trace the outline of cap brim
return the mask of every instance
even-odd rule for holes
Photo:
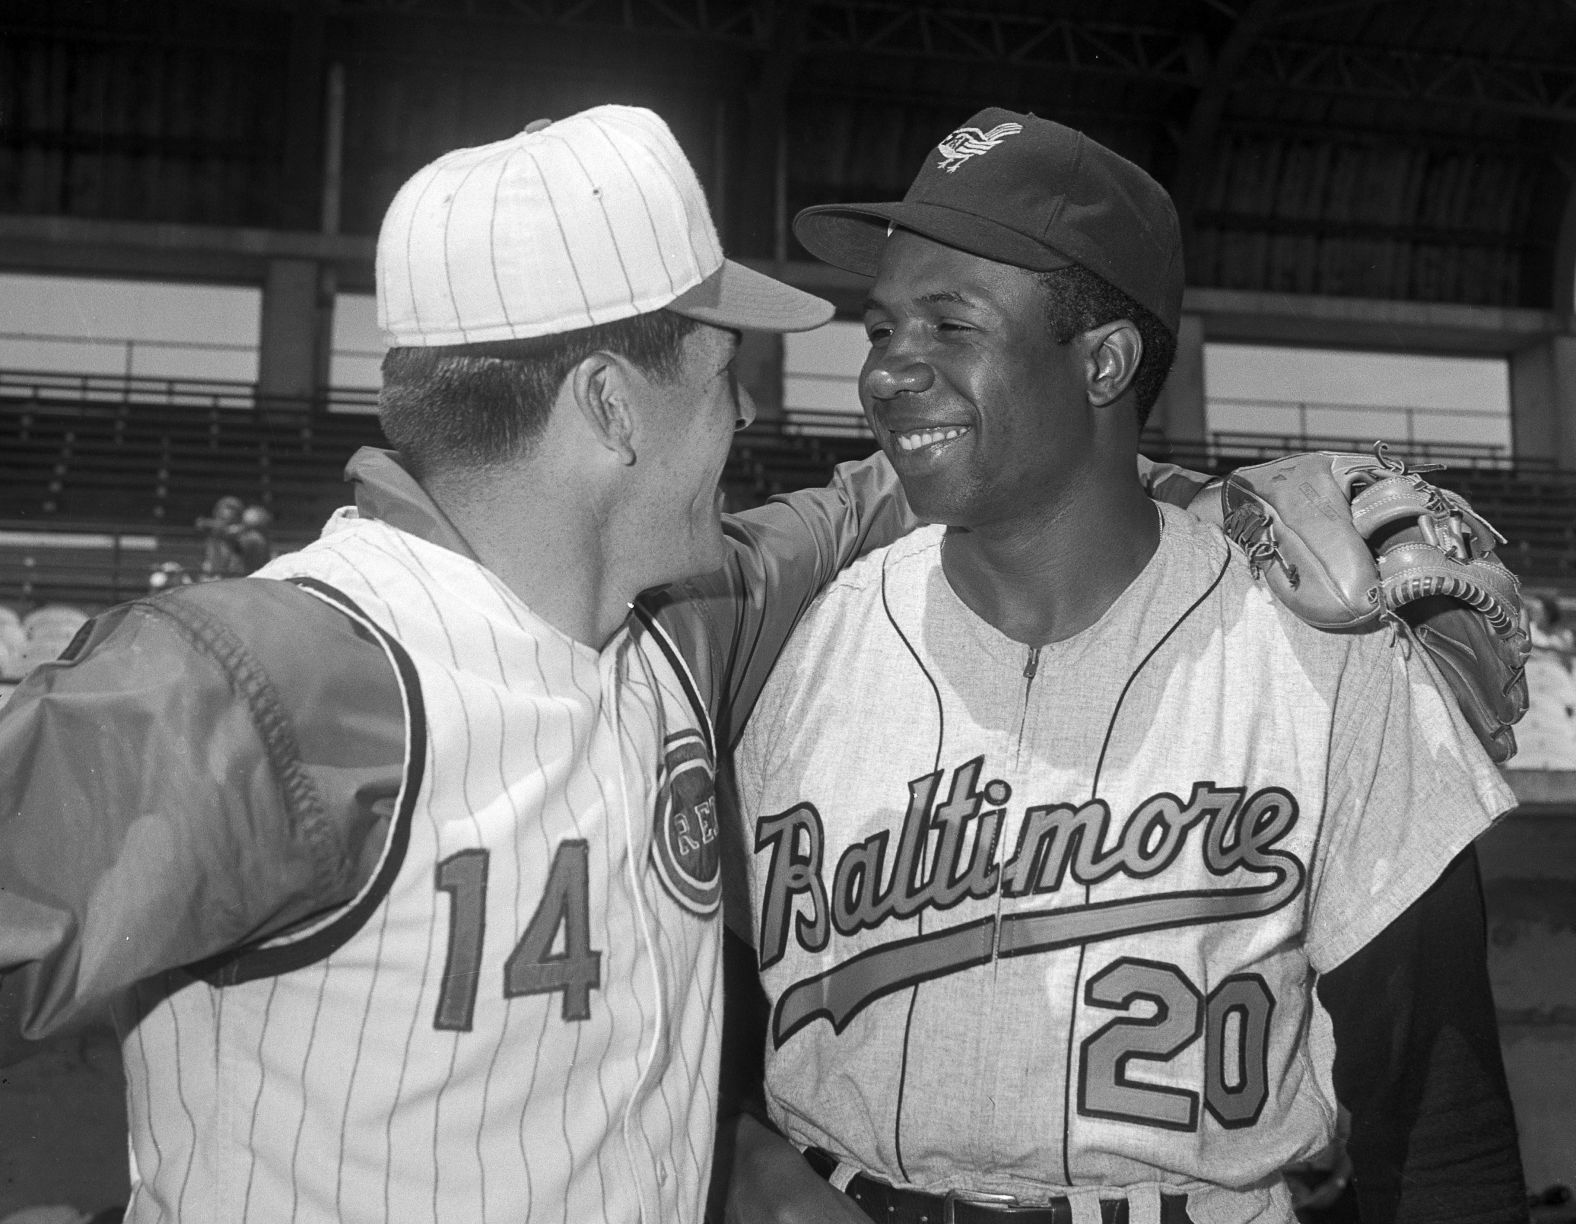
[[[826,323],[835,312],[832,303],[726,259],[719,270],[668,304],[667,309],[702,322],[730,329],[776,332],[792,332],[812,330]]]
[[[1072,258],[1027,235],[991,220],[940,205],[915,201],[882,203],[823,205],[804,209],[794,218],[793,229],[798,240],[817,258],[836,267],[867,276],[875,276],[882,248],[893,225],[971,254],[1034,271],[1047,271],[1073,264]]]

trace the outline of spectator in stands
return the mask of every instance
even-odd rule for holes
[[[26,637],[19,615],[8,605],[0,604],[0,705],[2,705],[23,674]]]
[[[241,498],[227,494],[217,500],[210,515],[197,520],[197,526],[206,533],[205,547],[201,573],[203,579],[240,576],[244,573],[239,556],[233,544],[233,535],[239,527],[245,504]]]
[[[19,614],[8,605],[0,604],[0,682],[20,680],[23,670],[23,658],[26,646],[26,634]]]
[[[190,572],[179,561],[167,560],[154,566],[150,572],[148,586],[149,593],[164,591],[174,587],[190,585],[196,580]]]
[[[272,550],[267,531],[272,523],[272,515],[264,506],[246,503],[239,497],[227,495],[218,499],[210,516],[198,519],[197,524],[207,535],[201,573],[202,580],[249,575],[271,559]]]
[[[1510,763],[1513,768],[1576,770],[1576,677],[1573,673],[1576,651],[1569,625],[1564,622],[1559,602],[1552,594],[1540,593],[1528,597],[1527,605],[1531,619],[1530,632],[1532,647],[1526,670],[1529,694],[1529,710],[1516,730],[1519,751]]]
[[[81,609],[65,604],[48,604],[20,617],[10,606],[0,604],[0,706],[28,671],[40,663],[57,658],[88,617]]]
[[[1564,657],[1566,666],[1569,671],[1571,654],[1576,653],[1576,635],[1569,624],[1565,623],[1561,606],[1557,598],[1549,593],[1537,593],[1528,602],[1529,615],[1532,619],[1531,636],[1535,647],[1540,646],[1558,653]]]
[[[273,557],[268,531],[273,522],[271,513],[261,505],[252,504],[247,506],[242,512],[238,528],[233,537],[233,545],[246,574],[250,574],[268,562]]]
[[[89,617],[83,610],[68,604],[56,603],[45,605],[30,612],[21,619],[25,637],[25,647],[21,670],[24,674],[39,664],[57,659]]]

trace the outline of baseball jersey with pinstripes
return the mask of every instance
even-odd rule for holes
[[[724,520],[730,559],[718,572],[643,595],[624,631],[600,653],[562,638],[501,589],[394,454],[365,448],[349,462],[357,498],[321,543],[259,577],[190,586],[129,602],[95,617],[59,660],[34,669],[0,713],[0,987],[19,996],[23,1034],[40,1037],[119,1001],[137,1184],[133,1220],[697,1220],[709,1157],[717,1040],[716,849],[709,730],[688,683],[691,677],[732,743],[784,641],[816,590],[856,555],[913,525],[885,460],[839,465],[825,489],[802,490]]]
[[[698,1220],[708,1177],[715,1097],[717,882],[710,731],[683,664],[653,625],[636,619],[600,652],[568,638],[538,618],[474,560],[381,523],[345,515],[315,544],[272,565],[261,576],[298,579],[366,625],[396,664],[412,729],[402,788],[382,861],[358,901],[224,966],[221,980],[140,984],[129,1003],[141,1017],[125,1039],[135,1184],[128,1221]]]
[[[1513,803],[1509,791],[1423,661],[1388,649],[1382,635],[1332,635],[1306,627],[1257,584],[1220,532],[1165,506],[1160,546],[1147,567],[1092,628],[1035,650],[1009,639],[963,605],[941,571],[941,528],[925,529],[858,562],[829,586],[781,657],[735,758],[750,864],[752,929],[771,1005],[765,1072],[771,1115],[788,1136],[898,1185],[1017,1194],[1028,1204],[1066,1193],[1083,1219],[1100,1218],[1092,1197],[1129,1197],[1135,1224],[1156,1224],[1160,1192],[1184,1192],[1197,1224],[1292,1220],[1280,1169],[1328,1143],[1335,1118],[1332,1028],[1311,987],[1420,896],[1463,846]]]

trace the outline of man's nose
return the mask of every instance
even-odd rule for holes
[[[889,351],[867,364],[864,377],[865,389],[875,399],[890,399],[902,392],[923,392],[931,388],[934,381],[934,371],[927,363],[913,355],[899,351]]]
[[[736,416],[735,427],[736,431],[744,429],[755,421],[757,414],[756,405],[750,392],[741,384],[737,384],[736,389]]]

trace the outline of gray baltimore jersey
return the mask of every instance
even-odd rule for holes
[[[750,860],[751,924],[772,1009],[766,1061],[770,1109],[787,1134],[896,1184],[1045,1195],[1129,1195],[1139,1224],[1158,1207],[1159,1190],[1186,1191],[1197,1224],[1292,1218],[1278,1170],[1327,1143],[1335,1121],[1330,1024],[1311,991],[1314,977],[1350,956],[1426,889],[1461,848],[1513,803],[1509,792],[1424,661],[1388,647],[1384,634],[1331,635],[1306,627],[1270,597],[1219,532],[1167,507],[1154,559],[1092,628],[1036,651],[1005,637],[962,605],[940,570],[940,528],[926,529],[864,560],[839,579],[810,611],[776,670],[746,735],[737,769]]]

